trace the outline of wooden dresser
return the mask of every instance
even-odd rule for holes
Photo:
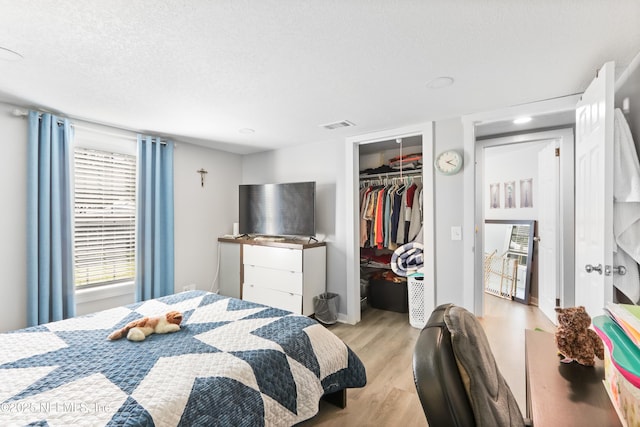
[[[247,239],[219,238],[221,254],[220,277],[220,294],[234,297],[283,309],[308,316],[314,314],[313,297],[326,292],[326,246],[324,242],[309,243],[293,240],[282,240],[276,241]]]

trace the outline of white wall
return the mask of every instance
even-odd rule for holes
[[[463,226],[463,177],[462,173],[450,176],[443,175],[436,173],[434,181],[435,209],[436,301],[436,305],[448,303],[464,306],[462,261],[463,253],[463,241],[451,241],[451,226]],[[444,150],[453,149],[463,152],[463,128],[460,118],[436,122],[435,126],[434,157]],[[474,238],[463,234],[463,239]],[[426,205],[423,209],[429,209]]]
[[[0,209],[0,264],[0,311],[2,315],[0,322],[0,331],[4,331],[22,328],[26,326],[26,195],[26,169],[27,121],[12,116],[10,107],[0,103],[0,139],[2,150],[0,157],[0,195],[2,202],[2,209]]]
[[[242,174],[241,156],[179,142],[175,152],[174,174],[175,178],[175,288],[179,293],[184,285],[195,283],[198,289],[207,290],[211,288],[215,273],[217,254],[217,237],[231,232],[232,223],[237,221],[238,188]],[[0,134],[3,151],[0,161],[0,195],[3,201],[3,207],[0,212],[0,272],[2,279],[0,283],[0,310],[3,314],[0,324],[0,332],[26,327],[26,165],[27,119],[11,116],[12,107],[0,103]],[[102,309],[108,306],[120,305],[133,297],[120,296],[97,303],[93,302],[79,309],[81,313]],[[204,187],[200,187],[200,175],[195,171],[201,168],[208,170]]]
[[[538,220],[539,181],[538,176],[538,152],[553,141],[547,140],[484,148],[484,185],[483,189],[484,201],[484,211],[486,219],[515,220]],[[533,186],[532,193],[533,203],[531,207],[522,208],[520,204],[521,191],[520,186],[520,180],[531,178]],[[505,182],[515,182],[515,208],[505,208]],[[500,208],[490,208],[490,184],[499,184]]]
[[[316,228],[317,236],[327,242],[327,291],[336,293],[340,295],[339,313],[346,313],[346,304],[345,219],[342,213],[345,209],[344,181],[345,177],[345,162],[343,154],[343,139],[318,143],[308,144],[244,156],[242,163],[243,174],[242,179],[244,184],[280,183],[285,182],[316,181]],[[237,216],[237,207],[234,212]]]
[[[174,156],[175,212],[175,291],[180,293],[185,285],[196,284],[197,289],[210,290],[216,273],[218,250],[217,238],[225,234],[231,234],[233,222],[237,222],[238,190],[242,174],[242,163],[241,156],[184,143],[178,143]],[[201,186],[200,175],[196,171],[202,168],[208,171],[205,177],[204,187]]]

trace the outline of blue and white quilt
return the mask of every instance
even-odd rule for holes
[[[335,335],[312,319],[274,308],[200,291],[191,291],[26,329],[0,334],[0,425],[77,426],[196,426],[275,426],[292,425],[316,415],[321,395],[347,388],[365,386],[366,380],[365,369],[358,357]],[[172,310],[182,311],[184,317],[180,331],[168,334],[153,334],[141,342],[106,340],[109,333],[140,317],[161,315]]]

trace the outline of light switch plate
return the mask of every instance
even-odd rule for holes
[[[462,233],[461,226],[452,226],[451,229],[451,240],[456,241],[462,240]]]

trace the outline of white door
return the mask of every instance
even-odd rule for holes
[[[559,289],[558,249],[559,245],[558,236],[559,201],[558,197],[559,191],[559,148],[556,152],[558,141],[554,140],[545,146],[538,154],[538,194],[538,254],[538,289],[539,308],[555,325],[556,315],[555,310],[557,298],[560,294]]]
[[[592,317],[602,314],[605,304],[612,301],[613,291],[611,269],[613,252],[613,140],[614,62],[608,62],[599,71],[597,75],[583,95],[576,109],[576,153],[575,187],[576,191],[575,210],[576,223],[575,232],[575,302],[577,306],[583,305]]]

